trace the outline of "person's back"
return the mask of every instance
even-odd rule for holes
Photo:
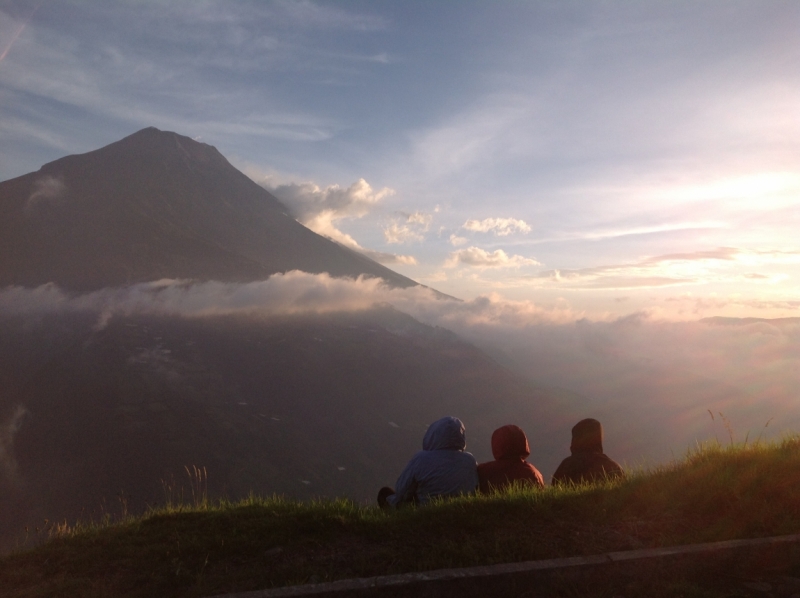
[[[394,507],[409,503],[424,504],[434,497],[453,496],[474,492],[478,486],[477,464],[472,454],[464,451],[466,445],[464,425],[457,417],[444,417],[430,425],[423,439],[423,449],[413,456],[398,479],[393,494],[389,488],[382,489],[379,495],[379,504]]]
[[[619,464],[604,454],[602,445],[603,437],[603,431],[601,423],[594,419],[584,419],[577,423],[572,430],[571,456],[563,460],[554,474],[552,480],[553,485],[572,482],[577,483],[624,477],[624,472]]]
[[[534,466],[527,462],[526,458],[531,454],[527,438],[523,430],[516,425],[506,425],[494,431],[491,439],[492,451],[495,460],[478,465],[479,488],[481,492],[489,492],[493,489],[500,490],[517,481],[534,485],[540,487],[544,487],[544,482],[541,474]]]

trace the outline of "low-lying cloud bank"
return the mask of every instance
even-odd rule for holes
[[[580,409],[602,420],[607,427],[607,450],[628,459],[662,460],[701,439],[730,440],[719,414],[723,414],[738,440],[800,428],[800,318],[780,320],[709,320],[672,322],[654,319],[643,313],[606,321],[591,321],[569,308],[545,309],[529,301],[511,301],[492,294],[467,301],[445,300],[428,288],[393,289],[374,278],[342,279],[291,271],[259,282],[236,284],[166,280],[72,296],[51,284],[32,289],[13,287],[0,291],[0,314],[23,316],[71,311],[97,312],[99,329],[113,316],[146,313],[191,317],[232,314],[275,315],[356,311],[387,303],[425,323],[448,328],[487,351],[502,363],[539,383],[568,389],[580,394]]]

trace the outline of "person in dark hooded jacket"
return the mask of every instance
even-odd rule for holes
[[[581,420],[572,429],[571,456],[564,459],[555,472],[552,479],[552,485],[572,482],[577,483],[624,477],[624,473],[621,466],[603,453],[603,429],[600,422],[592,418]]]
[[[516,481],[521,481],[540,487],[544,487],[544,481],[540,472],[525,459],[530,455],[529,443],[523,430],[515,425],[506,425],[494,431],[491,439],[492,453],[496,460],[478,465],[479,488],[481,492],[487,493],[494,489],[501,490]]]
[[[453,496],[475,492],[478,485],[477,464],[473,455],[465,451],[466,444],[464,424],[456,417],[443,417],[430,425],[423,439],[423,450],[416,453],[408,463],[396,482],[395,491],[387,487],[382,488],[378,496],[379,505],[385,508],[396,507],[406,504],[426,504],[431,498]]]

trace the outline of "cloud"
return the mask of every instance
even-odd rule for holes
[[[760,280],[769,280],[773,278],[768,275],[756,273],[747,273],[742,276],[747,279]]]
[[[39,206],[43,204],[54,203],[58,202],[65,196],[66,190],[66,186],[62,179],[47,175],[40,178],[33,182],[33,189],[24,206],[25,213],[29,214]]]
[[[388,244],[394,244],[424,240],[424,233],[428,231],[433,218],[432,214],[417,211],[409,214],[401,213],[403,220],[395,219],[388,227],[384,228],[384,236]]]
[[[0,291],[0,314],[14,316],[81,311],[97,314],[99,331],[109,318],[137,314],[154,314],[195,318],[232,314],[261,317],[364,310],[386,303],[426,324],[448,328],[486,351],[501,363],[540,385],[565,389],[579,395],[559,391],[583,416],[600,418],[606,429],[608,454],[631,463],[666,460],[718,432],[706,411],[722,412],[730,419],[740,441],[749,430],[751,439],[764,432],[764,422],[774,417],[770,434],[800,427],[800,415],[796,408],[800,362],[800,319],[667,321],[646,312],[634,312],[624,317],[591,319],[562,301],[547,307],[531,301],[514,301],[492,293],[467,301],[445,300],[426,287],[395,289],[374,278],[341,279],[298,272],[274,275],[267,280],[243,284],[167,280],[70,296],[52,284],[28,290],[16,286]],[[4,430],[16,430],[22,416],[18,414]],[[566,451],[569,429],[563,429]],[[800,314],[800,301],[793,308]]]
[[[240,153],[252,152],[255,146],[271,138],[294,141],[318,141],[332,138],[345,124],[297,101],[291,94],[275,92],[273,77],[284,78],[286,72],[317,79],[335,78],[344,84],[359,77],[368,65],[384,64],[388,59],[377,47],[359,57],[331,43],[330,36],[342,36],[349,41],[358,36],[385,29],[389,21],[372,10],[360,11],[306,1],[243,3],[232,6],[216,1],[177,4],[124,2],[92,7],[77,1],[66,0],[57,6],[44,6],[22,31],[31,11],[0,8],[0,39],[20,34],[1,66],[6,109],[0,127],[8,154],[29,152],[34,140],[50,159],[57,157],[52,150],[87,151],[141,127],[152,126],[210,140],[217,144],[246,148]],[[26,133],[26,128],[44,131],[35,140]],[[103,121],[104,133],[86,125]],[[33,159],[38,167],[43,152],[39,151]],[[0,49],[4,53],[10,46],[4,43]],[[364,67],[353,67],[358,60]]]
[[[696,230],[721,229],[726,228],[726,224],[716,221],[703,221],[701,222],[679,222],[649,226],[635,226],[626,228],[602,229],[586,233],[559,236],[558,240],[582,239],[591,240],[612,239],[631,236],[650,235],[661,233],[678,232]]]
[[[491,93],[487,96],[476,100],[471,105],[429,128],[412,133],[412,158],[416,170],[435,178],[452,176],[456,178],[479,171],[485,173],[486,169],[520,152],[520,146],[530,143],[530,137],[520,135],[520,131],[530,132],[531,124],[540,120],[528,94]]]
[[[380,263],[386,264],[418,265],[417,259],[413,256],[409,255],[396,254],[357,247],[356,249],[371,259]]]
[[[20,24],[19,24],[14,32],[11,36],[4,48],[0,54],[0,63],[4,60],[10,51],[14,43],[19,37],[24,30],[27,25],[27,21],[24,21]],[[34,13],[36,10],[34,8]]]
[[[274,4],[278,10],[295,22],[304,26],[322,29],[337,29],[369,32],[383,30],[387,25],[387,20],[381,17],[347,11],[337,6],[323,5],[307,0],[279,0]]]
[[[668,254],[656,256],[644,260],[639,264],[659,264],[667,262],[694,261],[717,260],[731,261],[735,259],[743,253],[740,249],[729,247],[722,247],[711,250]]]
[[[398,244],[413,241],[422,241],[424,236],[407,225],[402,225],[394,222],[384,229],[384,236],[388,244]]]
[[[0,291],[0,314],[20,315],[66,312],[98,312],[100,316],[98,329],[102,328],[113,315],[127,315],[141,313],[153,313],[191,317],[249,313],[280,315],[366,309],[381,301],[404,294],[386,286],[382,279],[361,277],[356,279],[331,277],[327,274],[312,274],[296,271],[277,274],[263,281],[240,284],[165,279],[126,287],[109,288],[77,296],[70,296],[54,284],[47,284],[33,289],[10,287]],[[411,297],[436,297],[432,290],[422,287],[413,287],[407,295]]]
[[[241,284],[167,279],[125,287],[109,288],[80,295],[70,295],[52,283],[33,288],[8,287],[0,291],[0,315],[25,316],[53,313],[95,312],[99,315],[95,330],[102,330],[114,316],[125,316],[135,314],[156,314],[189,317],[201,317],[236,314],[254,314],[263,316],[364,310],[379,304],[390,303],[399,309],[431,323],[459,322],[463,325],[486,323],[517,325],[523,320],[529,323],[574,321],[585,314],[560,307],[548,309],[529,301],[508,301],[495,294],[479,297],[470,301],[448,300],[429,288],[418,286],[402,289],[388,287],[381,278],[336,278],[326,274],[309,274],[298,270],[282,274],[275,274],[266,280]]]
[[[461,237],[455,234],[451,234],[449,238],[450,244],[457,247],[467,243],[468,239],[464,237]]]
[[[55,105],[57,116],[78,108],[125,124],[123,130],[130,130],[131,126],[152,126],[221,141],[227,138],[262,137],[299,141],[329,139],[338,128],[335,122],[300,112],[293,107],[268,103],[257,110],[248,96],[220,88],[213,90],[200,74],[203,66],[236,66],[213,64],[232,51],[238,56],[238,68],[248,71],[264,69],[272,61],[264,60],[264,48],[226,48],[227,52],[221,52],[219,45],[226,46],[218,29],[213,33],[217,43],[210,46],[206,39],[185,38],[194,28],[189,26],[180,30],[181,37],[174,38],[174,28],[149,44],[138,43],[133,47],[131,38],[97,39],[92,46],[88,46],[59,31],[31,25],[28,29],[25,52],[17,59],[4,62],[4,85],[22,98],[47,99]],[[50,122],[48,136],[54,139],[53,148],[62,149],[62,144],[50,131],[60,130],[52,108],[42,110],[38,101],[18,107],[24,123]],[[197,44],[196,52],[176,58],[166,51],[159,53],[153,48],[165,50],[164,39],[171,39],[170,44]],[[102,10],[93,10],[92,23],[106,16],[118,22],[127,7],[119,7],[120,13],[115,16],[104,15]],[[179,21],[194,22],[191,14],[179,12],[173,16]],[[148,21],[140,13],[129,22],[136,26]],[[231,28],[230,19],[221,19],[214,27]],[[153,16],[151,24],[169,21],[163,15]],[[248,33],[245,37],[254,43],[263,36]],[[158,29],[157,24],[152,31],[141,31],[143,37],[153,36]],[[7,133],[14,133],[22,127],[10,123]],[[92,59],[87,63],[84,52],[91,47]],[[247,60],[251,52],[259,56],[260,62]],[[226,106],[226,114],[220,114],[216,106]],[[164,94],[164,87],[170,84],[177,85]],[[206,22],[196,30],[206,29],[210,24]]]
[[[644,258],[636,262],[576,269],[549,269],[525,277],[534,285],[552,285],[568,288],[607,289],[622,289],[702,284],[717,282],[748,282],[755,284],[766,282],[772,284],[784,280],[787,276],[782,273],[746,272],[741,268],[763,267],[800,262],[800,252],[792,250],[746,249],[731,247],[720,247],[709,250],[664,254]]]
[[[17,405],[5,421],[0,422],[0,481],[4,480],[13,483],[17,481],[17,462],[14,453],[13,446],[14,438],[21,426],[24,418],[29,412],[21,405]]]
[[[777,311],[784,312],[800,312],[800,300],[790,299],[773,299],[733,297],[697,297],[690,294],[665,298],[665,303],[682,305],[688,313],[698,316],[702,316],[711,313],[719,313],[730,308],[745,308],[748,312],[753,310],[773,312]]]
[[[376,191],[362,178],[346,188],[334,184],[323,188],[312,182],[280,184],[274,187],[270,183],[270,178],[265,178],[259,183],[272,193],[286,205],[298,221],[320,235],[325,236],[347,247],[360,252],[374,260],[386,264],[400,264],[413,265],[417,263],[413,256],[399,255],[374,250],[363,247],[350,235],[339,229],[337,222],[347,219],[358,219],[367,215],[385,198],[395,194],[394,190],[386,187]]]
[[[611,268],[607,272],[602,269],[590,269],[577,271],[561,270],[549,270],[527,277],[538,282],[544,281],[556,285],[572,288],[603,289],[626,289],[668,286],[690,284],[700,282],[695,278],[673,278],[665,276],[638,276],[632,275],[628,276],[611,274]]]
[[[468,248],[452,252],[445,263],[445,267],[451,268],[456,267],[460,264],[480,268],[517,268],[528,265],[541,265],[536,260],[517,255],[509,256],[501,249],[490,252],[480,248],[472,246]]]
[[[362,178],[345,188],[334,184],[323,188],[312,182],[284,184],[272,187],[266,181],[263,185],[290,208],[295,216],[300,222],[304,223],[322,214],[328,214],[331,221],[346,218],[359,218],[365,216],[385,198],[394,194],[394,190],[385,187],[377,191],[373,190],[369,183]]]
[[[480,221],[472,219],[466,221],[462,228],[472,231],[485,233],[490,232],[498,236],[507,236],[515,232],[527,233],[531,231],[531,227],[527,223],[522,220],[511,218],[488,218]]]
[[[416,224],[423,227],[426,232],[429,228],[433,218],[432,214],[417,211],[407,215],[407,222],[412,224]]]

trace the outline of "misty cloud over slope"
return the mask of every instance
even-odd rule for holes
[[[0,551],[13,545],[28,525],[39,525],[43,519],[58,520],[97,517],[99,508],[112,508],[123,495],[132,513],[165,499],[161,480],[185,482],[185,465],[208,467],[210,496],[236,498],[257,494],[281,493],[296,498],[344,496],[372,503],[378,487],[394,481],[410,455],[419,450],[426,425],[446,414],[456,414],[468,424],[469,448],[481,462],[491,458],[489,439],[494,428],[514,420],[528,431],[538,466],[551,473],[562,456],[559,440],[577,417],[578,396],[542,388],[511,372],[447,330],[425,325],[389,306],[317,314],[325,289],[313,288],[304,311],[278,313],[290,300],[273,301],[271,313],[252,309],[253,301],[238,300],[239,310],[209,310],[209,285],[198,285],[193,299],[178,287],[170,289],[181,300],[196,299],[194,317],[183,317],[180,311],[146,290],[124,307],[122,298],[131,288],[72,300],[50,286],[49,299],[23,311],[0,311],[0,508]],[[16,288],[6,307],[25,299],[26,292]],[[254,289],[228,287],[221,289],[239,297]]]
[[[26,315],[73,311],[96,311],[98,328],[114,315],[151,314],[196,317],[231,314],[269,315],[360,311],[385,302],[427,324],[448,328],[488,352],[501,363],[539,383],[579,392],[588,400],[586,415],[600,418],[607,427],[607,451],[630,461],[667,459],[673,454],[680,454],[697,440],[730,440],[725,420],[738,440],[798,429],[800,416],[797,400],[800,394],[800,320],[716,320],[673,322],[653,319],[642,313],[610,321],[590,321],[569,310],[543,309],[528,301],[508,301],[494,294],[467,301],[445,300],[423,286],[405,289],[389,288],[376,278],[345,279],[299,272],[291,272],[248,284],[202,283],[167,280],[70,296],[51,284],[34,289],[13,287],[0,292],[0,313]]]

